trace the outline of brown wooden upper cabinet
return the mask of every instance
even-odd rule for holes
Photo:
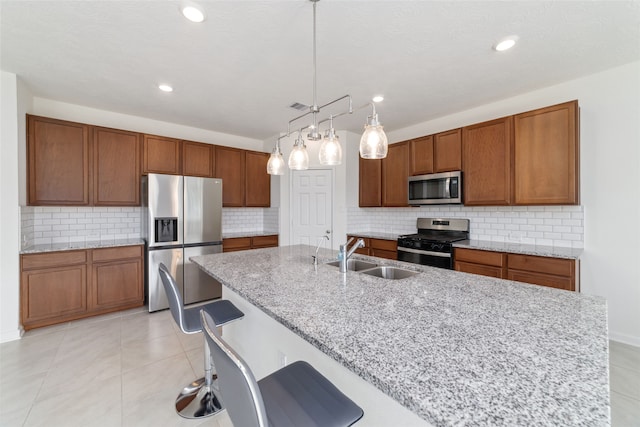
[[[93,206],[140,206],[140,134],[132,132],[104,128],[94,127],[93,132]]]
[[[469,206],[496,205],[510,205],[513,199],[512,184],[513,122],[513,116],[503,118],[468,126],[463,128],[463,169],[464,173],[463,186],[464,204]]]
[[[519,114],[514,116],[515,140],[514,152],[515,188],[514,202],[518,205],[540,205],[561,204],[570,205],[579,203],[579,158],[578,107],[577,100]]]
[[[435,173],[461,170],[462,154],[462,136],[461,128],[440,133],[434,135],[434,171]]]
[[[218,146],[216,148],[215,165],[216,177],[223,179],[223,207],[243,207],[245,201],[244,197],[245,189],[245,151],[240,149]]]
[[[170,138],[145,134],[143,142],[143,174],[154,173],[179,175],[182,173],[181,166],[181,140]]]
[[[270,189],[270,176],[266,171],[267,165],[270,155],[269,153],[246,151],[245,156],[245,206],[250,207],[269,207],[271,198]]]
[[[90,149],[89,126],[82,124],[35,116],[28,115],[27,119],[28,201],[29,205],[66,205],[83,206],[90,205]]]
[[[410,141],[410,175],[415,176],[415,175],[430,174],[434,172],[434,150],[433,135],[428,135]]]
[[[382,159],[367,159],[359,158],[359,207],[378,207],[382,206]]]
[[[214,177],[215,175],[214,167],[215,161],[215,145],[188,141],[182,141],[182,174],[187,176],[210,177]]]
[[[390,144],[389,147],[387,157],[382,160],[382,206],[408,206],[408,187],[409,165],[409,158],[410,148],[409,141],[405,141],[400,143]]]

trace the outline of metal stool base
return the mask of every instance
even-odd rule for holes
[[[178,414],[183,417],[189,419],[199,419],[217,414],[224,410],[220,400],[215,394],[213,387],[206,385],[205,378],[201,378],[186,386],[179,395],[176,400],[175,406]]]

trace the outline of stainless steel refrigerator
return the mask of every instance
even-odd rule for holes
[[[181,289],[184,303],[189,304],[221,297],[221,285],[188,260],[192,256],[217,253],[222,252],[221,220],[222,216],[222,180],[218,179],[170,175],[150,174],[142,179],[142,189],[143,211],[142,226],[147,248],[147,265],[146,283],[148,307],[150,312],[168,308],[168,301],[158,271],[159,264],[164,263],[170,271]]]

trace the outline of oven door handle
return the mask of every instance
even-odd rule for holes
[[[451,254],[449,253],[434,252],[430,251],[420,250],[408,248],[401,247],[397,247],[397,250],[400,251],[413,253],[425,255],[441,257],[446,258],[451,258]]]

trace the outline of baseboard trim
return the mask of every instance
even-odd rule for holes
[[[613,341],[619,342],[625,344],[640,348],[640,337],[623,334],[616,333],[610,332],[609,335],[609,339]]]
[[[1,333],[0,334],[0,343],[3,343],[17,340],[21,339],[24,334],[24,330],[21,326],[20,328],[14,331],[5,331]]]

